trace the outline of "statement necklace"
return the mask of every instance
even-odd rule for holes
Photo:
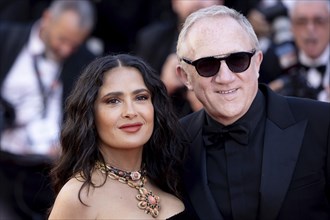
[[[114,180],[118,180],[120,182],[138,190],[139,194],[135,196],[138,201],[137,207],[143,210],[146,214],[150,214],[154,219],[159,215],[160,207],[159,202],[160,204],[160,197],[155,195],[152,191],[148,190],[144,187],[147,181],[146,176],[146,171],[147,170],[143,169],[139,171],[134,171],[130,172],[121,170],[112,166],[106,164],[106,165],[100,162],[96,162],[95,167],[103,173],[108,173],[108,177]]]

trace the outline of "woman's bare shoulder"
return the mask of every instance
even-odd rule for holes
[[[90,219],[95,218],[96,214],[96,210],[91,207],[90,204],[93,204],[93,188],[89,188],[85,187],[81,189],[83,182],[82,178],[76,177],[77,178],[72,178],[63,186],[61,190],[57,196],[49,218],[50,219],[77,219],[86,218]],[[79,191],[80,193],[80,200],[79,197]]]

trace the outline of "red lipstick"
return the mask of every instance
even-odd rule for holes
[[[133,123],[129,124],[124,124],[119,127],[119,129],[121,129],[123,131],[130,133],[134,133],[138,131],[139,131],[142,126],[142,123]]]

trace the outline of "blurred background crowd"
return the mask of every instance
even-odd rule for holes
[[[61,123],[65,117],[63,113],[65,99],[81,70],[84,66],[96,57],[113,53],[129,53],[141,56],[154,68],[164,82],[172,99],[178,118],[202,108],[200,104],[175,75],[175,68],[177,60],[175,53],[176,42],[182,22],[192,12],[201,8],[216,4],[222,4],[234,8],[247,16],[254,28],[260,41],[260,48],[264,53],[264,59],[260,71],[259,82],[267,84],[275,91],[284,95],[305,97],[330,103],[330,48],[329,44],[330,34],[330,11],[329,0],[299,0],[303,5],[293,0],[156,0],[60,0],[56,2],[51,0],[0,0],[0,140],[0,219],[45,219],[46,214],[54,199],[48,176],[50,166],[59,153],[58,139]]]

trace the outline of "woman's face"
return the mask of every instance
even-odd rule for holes
[[[122,149],[126,150],[136,148],[142,148],[144,144],[148,141],[152,134],[154,126],[154,108],[152,103],[151,94],[147,88],[140,73],[137,69],[130,67],[117,67],[105,73],[103,85],[100,87],[97,98],[94,105],[95,111],[95,123],[97,131],[99,135],[101,150],[115,149],[117,150]]]

